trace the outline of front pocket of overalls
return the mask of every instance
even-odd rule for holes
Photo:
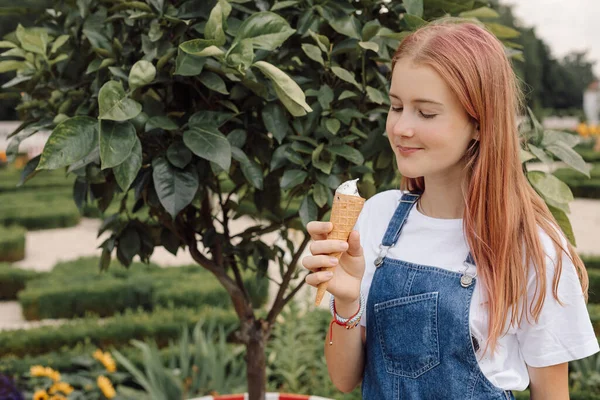
[[[438,291],[389,300],[374,305],[376,326],[379,340],[387,372],[392,374],[415,378],[430,370],[440,363],[439,356],[438,329],[437,325]]]

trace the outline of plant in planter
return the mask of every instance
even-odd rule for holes
[[[106,218],[100,232],[112,231],[103,246],[100,268],[108,268],[113,253],[127,267],[136,255],[148,262],[156,245],[175,253],[185,246],[196,262],[212,272],[226,289],[241,323],[233,339],[246,346],[248,392],[252,400],[265,398],[266,370],[265,347],[278,315],[305,283],[296,264],[311,239],[303,229],[307,221],[326,218],[332,203],[332,191],[343,181],[360,175],[360,190],[365,198],[394,185],[393,153],[383,135],[389,102],[387,94],[390,56],[407,33],[435,18],[449,14],[482,21],[503,40],[515,37],[515,31],[492,22],[498,15],[482,1],[445,0],[390,2],[375,0],[296,0],[276,2],[272,0],[152,0],[134,2],[83,0],[56,2],[41,14],[34,28],[19,27],[3,39],[0,71],[16,71],[16,77],[4,85],[6,92],[22,94],[17,110],[24,123],[14,132],[7,151],[9,158],[17,154],[20,142],[42,130],[53,130],[42,154],[26,164],[24,179],[31,179],[39,170],[64,168],[76,177],[73,199],[81,209],[92,199],[105,211],[116,196],[121,198],[118,214]],[[258,281],[272,280],[279,288],[267,311],[256,308],[242,279],[244,270],[254,271]],[[536,189],[551,195],[554,206],[568,203],[570,192],[557,190],[552,176],[535,174]],[[543,134],[536,126],[530,140],[540,141],[537,154],[523,153],[530,159],[544,154]],[[231,221],[244,217],[252,220],[247,230],[232,232]],[[143,205],[149,208],[148,218],[140,219],[133,214]],[[294,243],[289,234],[292,229],[301,231],[301,239]],[[264,235],[275,232],[280,240],[269,244]],[[132,210],[126,206],[129,196],[135,200]]]

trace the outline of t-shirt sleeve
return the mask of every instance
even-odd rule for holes
[[[562,266],[558,287],[558,297],[564,305],[559,304],[554,297],[552,284],[556,266],[557,255],[552,242],[546,234],[542,233],[541,238],[546,254],[546,295],[537,324],[530,314],[528,320],[524,314],[521,320],[521,324],[516,333],[520,350],[527,365],[534,367],[545,367],[584,358],[596,353],[600,350],[591,322],[578,276],[574,265],[568,256],[561,250]],[[528,308],[530,307],[536,290],[535,269],[530,266],[527,286]]]

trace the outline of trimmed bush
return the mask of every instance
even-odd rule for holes
[[[577,145],[579,146],[574,147],[574,150],[581,155],[583,159],[587,162],[592,163],[600,163],[600,152],[598,152],[594,151],[592,147],[587,146],[583,146]]]
[[[596,304],[600,303],[600,270],[588,269],[589,285],[588,294],[589,298],[588,299],[588,303]]]
[[[9,356],[22,357],[26,355],[32,356],[51,352],[64,347],[71,347],[92,343],[102,348],[107,348],[111,346],[118,347],[128,344],[131,339],[136,339],[140,340],[149,339],[155,340],[160,347],[166,346],[170,340],[179,338],[182,324],[193,325],[200,319],[215,318],[218,325],[223,325],[226,330],[231,329],[238,325],[238,319],[233,310],[226,310],[210,307],[203,307],[202,310],[185,308],[180,309],[160,308],[150,313],[146,312],[129,310],[123,313],[101,320],[95,317],[74,320],[58,326],[0,332],[0,363],[3,357]]]
[[[18,296],[26,319],[33,320],[48,318],[70,318],[81,317],[89,313],[104,317],[129,309],[143,309],[148,311],[160,306],[187,307],[196,308],[202,305],[208,305],[223,308],[231,308],[231,301],[225,290],[211,273],[199,266],[160,268],[153,264],[135,263],[128,269],[117,267],[101,273],[98,270],[98,258],[83,258],[75,261],[57,264],[52,272],[42,278],[30,281],[25,290],[21,291]],[[253,282],[255,278],[246,277],[250,294],[259,307],[266,303],[268,294],[268,281],[263,279],[264,284],[257,284]]]
[[[585,265],[588,270],[591,269],[596,269],[600,270],[600,256],[588,255],[580,255],[581,258]]]
[[[25,258],[25,254],[26,230],[23,228],[18,226],[8,227],[4,227],[0,226],[0,261],[9,262],[19,261]]]
[[[597,337],[600,336],[600,304],[594,304],[590,302],[588,302],[587,307],[590,318],[592,324]]]
[[[72,188],[74,183],[75,177],[73,174],[66,176],[64,170],[47,171],[47,170],[38,171],[36,178],[25,182],[21,188],[16,185],[20,182],[22,171],[12,167],[8,167],[0,170],[0,192],[14,192],[29,191],[35,189],[58,188],[56,187]]]
[[[19,191],[3,193],[0,194],[0,204],[2,204],[0,211],[0,225],[19,225],[29,230],[57,228],[75,226],[80,221],[80,214],[72,198],[72,189],[68,188],[51,188],[53,189]]]
[[[44,274],[42,273],[30,270],[26,270],[14,267],[10,264],[6,263],[0,263],[0,300],[16,300],[18,292],[24,289],[27,282]]]
[[[554,175],[563,181],[569,186],[575,197],[586,198],[600,198],[600,163],[594,164],[590,174],[590,179],[580,173],[569,169],[559,169],[554,172]]]

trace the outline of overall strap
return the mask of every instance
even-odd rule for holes
[[[416,203],[421,194],[418,193],[404,193],[401,198],[397,207],[384,235],[382,242],[382,246],[390,247],[394,246],[398,239],[411,209]]]

